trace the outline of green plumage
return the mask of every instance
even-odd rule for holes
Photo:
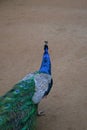
[[[3,96],[1,97],[0,98],[0,130],[35,130],[36,121],[37,113],[37,105],[33,103],[32,99],[32,95],[33,96],[35,91],[35,87],[34,76],[31,77],[25,80],[21,80],[20,82],[15,85],[14,86],[12,90],[11,90]]]

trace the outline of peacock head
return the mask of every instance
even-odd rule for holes
[[[44,46],[44,51],[48,50],[48,41],[44,41],[45,45]]]

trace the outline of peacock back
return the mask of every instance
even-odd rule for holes
[[[14,86],[11,90],[4,95],[5,96],[0,97],[0,130],[34,130],[36,125],[37,110],[37,106],[32,100],[33,94],[34,96],[35,89],[35,85],[34,76],[36,73],[32,74],[30,74],[25,77],[20,81],[16,84]]]

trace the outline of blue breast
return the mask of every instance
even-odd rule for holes
[[[51,65],[50,56],[48,52],[48,48],[46,48],[45,47],[43,56],[41,66],[39,70],[39,72],[49,74],[51,75]]]

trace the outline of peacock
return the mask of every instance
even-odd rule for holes
[[[40,67],[39,70],[32,73],[27,74],[24,78],[14,85],[12,89],[7,92],[7,93],[0,97],[0,130],[35,130],[36,128],[36,123],[37,115],[41,115],[43,113],[38,112],[38,106],[40,102],[44,97],[48,95],[52,87],[53,81],[51,73],[51,63],[50,56],[48,52],[48,43],[46,40],[44,46],[44,51],[42,59],[42,62]]]

